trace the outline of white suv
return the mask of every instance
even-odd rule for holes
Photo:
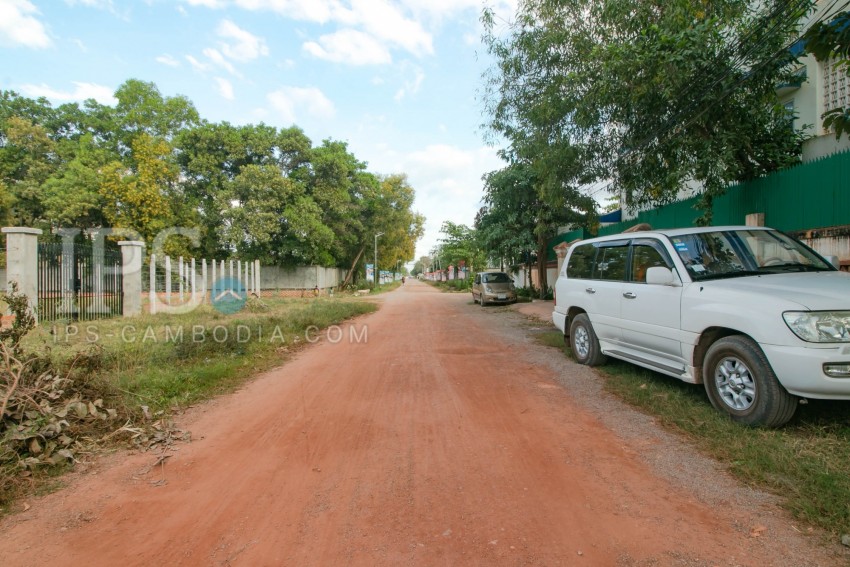
[[[800,398],[850,400],[850,275],[836,270],[837,258],[824,259],[805,245],[776,230],[754,227],[709,227],[627,233],[591,239],[573,244],[557,280],[553,321],[564,334],[577,362],[592,366],[603,363],[608,355],[696,384],[703,383],[714,407],[729,414],[733,420],[749,425],[780,426],[792,418]]]

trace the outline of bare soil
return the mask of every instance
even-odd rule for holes
[[[351,322],[358,334],[367,329],[368,343],[334,335],[299,353],[292,361],[251,381],[243,389],[184,414],[179,425],[192,431],[194,440],[166,457],[150,453],[117,453],[70,477],[67,488],[27,503],[32,507],[0,522],[0,563],[4,566],[67,565],[290,565],[294,566],[381,565],[828,566],[848,564],[845,551],[789,520],[773,498],[740,486],[716,464],[695,454],[683,441],[665,433],[647,417],[627,408],[600,390],[594,371],[574,364],[554,349],[539,346],[527,337],[530,329],[547,325],[508,308],[478,308],[467,294],[445,294],[414,280],[383,298],[381,311]]]

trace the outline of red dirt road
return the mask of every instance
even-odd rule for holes
[[[181,446],[165,463],[150,468],[158,456],[148,453],[112,457],[59,492],[31,502],[33,508],[0,523],[0,566],[45,565],[270,565],[312,566],[363,565],[587,565],[591,566],[720,565],[838,565],[837,555],[818,548],[813,538],[789,541],[784,531],[758,529],[758,515],[779,512],[709,505],[685,487],[657,475],[637,447],[608,427],[555,379],[550,365],[529,363],[530,345],[516,313],[470,305],[469,295],[442,294],[414,280],[383,298],[380,312],[352,322],[358,333],[368,328],[368,342],[323,342],[301,352],[289,363],[254,380],[239,392],[215,401],[187,416],[181,426],[191,429],[195,441]],[[567,372],[590,373],[548,348]]]

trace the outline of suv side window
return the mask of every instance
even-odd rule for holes
[[[605,242],[599,247],[593,272],[593,279],[615,281],[623,281],[626,279],[628,254],[629,250],[628,241],[616,241],[611,243]]]
[[[480,284],[481,277],[480,274],[476,274],[474,281],[474,284]]]
[[[591,244],[585,244],[576,247],[570,256],[569,262],[566,269],[567,278],[590,279],[592,275],[593,264],[597,249]]]
[[[646,282],[646,273],[649,267],[665,267],[672,268],[672,264],[663,250],[660,244],[655,241],[649,240],[638,240],[633,243],[632,252],[631,277],[631,281],[636,282]]]

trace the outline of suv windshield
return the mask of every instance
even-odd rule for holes
[[[739,230],[696,233],[671,237],[670,240],[694,281],[742,276],[792,272],[815,271],[831,271],[835,269],[801,243],[777,231],[757,230]]]

